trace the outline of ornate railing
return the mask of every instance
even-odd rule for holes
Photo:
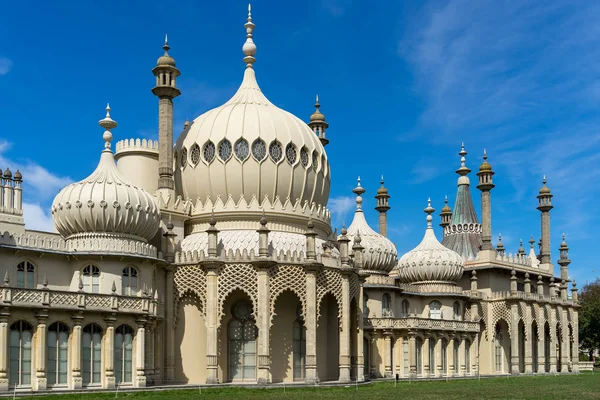
[[[552,296],[543,294],[533,293],[528,293],[521,291],[498,291],[496,292],[486,293],[482,292],[484,299],[491,300],[509,300],[513,299],[518,300],[526,300],[535,301],[550,302],[569,305],[577,305],[571,298],[563,299],[560,295],[556,296]]]
[[[471,321],[464,321],[433,319],[413,317],[406,318],[364,318],[364,327],[367,329],[381,329],[385,330],[404,329],[417,329],[455,332],[479,332],[480,328],[479,322]]]
[[[164,306],[150,296],[139,297],[88,293],[82,292],[57,291],[48,289],[36,289],[16,288],[5,286],[0,289],[0,306],[10,306],[32,308],[43,308],[67,310],[83,310],[103,312],[124,312],[128,313],[150,315],[160,317],[164,316]]]

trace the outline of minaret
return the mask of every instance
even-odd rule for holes
[[[174,190],[173,167],[173,99],[181,94],[180,90],[176,87],[176,80],[180,73],[176,66],[175,60],[169,56],[168,52],[170,48],[168,44],[168,37],[165,35],[164,55],[159,58],[156,66],[152,71],[156,78],[156,85],[152,90],[153,94],[159,98],[159,176],[158,189]]]
[[[560,257],[558,263],[560,266],[561,276],[561,280],[567,282],[569,281],[568,272],[568,267],[572,261],[569,258],[569,248],[566,242],[564,232],[562,236],[562,241],[559,249],[560,253]]]
[[[483,162],[480,166],[479,172],[476,174],[479,178],[479,183],[477,187],[481,192],[482,226],[482,250],[493,250],[491,239],[491,191],[495,186],[492,182],[492,177],[494,174],[492,167],[487,161],[487,156],[486,151],[484,148]]]
[[[446,194],[445,198],[444,205],[440,214],[441,220],[440,226],[445,230],[446,227],[450,225],[452,216],[452,211],[448,204],[448,198]]]
[[[550,270],[551,263],[550,242],[550,216],[549,212],[553,208],[551,200],[553,196],[550,190],[546,185],[546,178],[544,175],[543,182],[543,186],[539,191],[538,197],[539,203],[537,208],[541,213],[541,227],[542,233],[540,255],[541,256],[540,263],[540,268]]]
[[[377,205],[375,208],[379,213],[379,234],[383,236],[387,237],[387,212],[390,208],[388,201],[390,197],[387,190],[384,186],[384,177],[382,176],[380,181],[381,187],[377,190],[377,194],[375,197],[377,201]]]
[[[325,115],[320,112],[320,105],[318,95],[316,95],[315,111],[310,117],[310,121],[308,124],[309,126],[315,133],[324,147],[329,143],[329,140],[327,139],[325,134],[326,130],[329,126],[325,119]]]

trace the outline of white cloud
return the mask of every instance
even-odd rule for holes
[[[12,61],[9,59],[4,57],[0,57],[0,76],[8,74],[11,70],[13,65]]]
[[[56,232],[53,220],[49,212],[44,210],[39,204],[23,203],[23,209],[26,229],[31,230],[36,230],[48,232]]]
[[[351,222],[347,220],[347,218],[349,213],[355,209],[356,205],[355,198],[351,196],[340,196],[338,197],[330,198],[328,203],[328,207],[332,214],[332,225],[337,226],[343,223],[347,225]]]

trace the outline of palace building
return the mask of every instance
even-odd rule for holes
[[[156,385],[301,382],[313,384],[329,381],[348,382],[387,377],[419,378],[514,374],[568,373],[578,371],[578,305],[576,284],[568,279],[569,249],[563,235],[556,273],[551,254],[550,214],[553,196],[544,179],[538,198],[542,233],[537,252],[534,239],[510,254],[500,239],[492,245],[491,230],[493,170],[485,155],[476,175],[467,166],[465,146],[461,148],[456,201],[441,208],[441,242],[434,231],[434,207],[427,203],[422,228],[411,235],[415,248],[402,256],[386,235],[390,195],[383,182],[371,198],[358,180],[355,211],[351,225],[334,231],[327,208],[332,170],[326,153],[328,124],[318,101],[308,123],[271,103],[256,83],[254,25],[250,12],[245,25],[243,82],[230,100],[187,123],[174,142],[173,100],[182,94],[176,85],[180,73],[166,39],[163,53],[153,70],[159,115],[159,140],[125,139],[112,144],[117,125],[108,106],[98,132],[99,164],[89,177],[63,188],[50,207],[57,233],[27,230],[23,218],[23,175],[6,168],[0,182],[0,326],[0,391],[132,387]],[[377,231],[368,225],[363,209],[373,207],[380,213]],[[471,178],[480,192],[481,216],[474,209]]]

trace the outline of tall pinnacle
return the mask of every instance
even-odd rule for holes
[[[245,56],[243,60],[246,64],[246,68],[252,68],[253,63],[257,60],[255,58],[256,50],[256,46],[253,40],[253,30],[255,29],[255,25],[252,21],[251,12],[251,6],[249,3],[248,8],[248,16],[247,21],[244,26],[247,32],[246,41],[243,46],[242,49]]]

